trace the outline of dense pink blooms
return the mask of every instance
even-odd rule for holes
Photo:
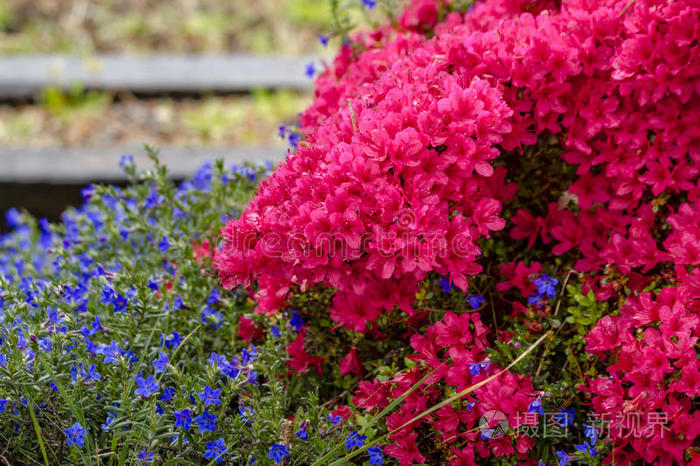
[[[394,433],[389,437],[397,443],[385,449],[386,453],[399,459],[401,464],[411,464],[412,460],[421,461],[415,442],[420,425],[430,425],[439,437],[434,440],[452,446],[452,464],[476,464],[479,458],[514,455],[523,460],[534,444],[534,440],[515,430],[524,422],[530,404],[537,397],[530,378],[506,372],[463,398],[459,404],[447,405],[432,415],[401,428],[415,417],[450,394],[461,391],[499,372],[500,368],[488,359],[486,338],[488,330],[482,323],[478,314],[461,314],[447,313],[444,319],[427,328],[425,335],[414,335],[411,340],[411,347],[418,352],[410,358],[422,364],[408,373],[401,374],[386,382],[360,382],[354,403],[363,410],[382,409],[426,375],[433,373],[421,387],[408,395],[398,409],[387,418],[387,428]],[[479,419],[495,412],[506,414],[510,430],[498,434],[486,443],[481,436],[483,430],[479,429]],[[498,419],[494,418],[491,427],[495,427]]]
[[[282,308],[288,284],[310,285],[319,283],[337,290],[331,315],[335,321],[360,332],[382,312],[397,306],[410,314],[417,286],[430,270],[448,276],[455,285],[466,291],[469,276],[480,271],[478,240],[504,228],[501,206],[512,198],[514,185],[506,183],[506,168],[491,166],[500,149],[510,150],[534,142],[541,133],[562,134],[563,159],[577,166],[579,178],[569,187],[581,211],[550,204],[549,214],[541,219],[521,209],[513,219],[511,237],[535,243],[538,233],[544,243],[554,240],[554,254],[578,253],[577,270],[592,271],[608,263],[618,264],[623,272],[649,269],[661,262],[696,264],[700,262],[700,230],[689,222],[699,211],[697,164],[700,160],[700,86],[699,7],[690,1],[634,2],[569,0],[561,4],[495,0],[482,3],[466,14],[452,13],[436,25],[445,4],[427,0],[414,0],[395,28],[389,26],[355,38],[365,49],[358,54],[345,45],[333,64],[318,78],[314,105],[301,115],[303,141],[266,183],[240,218],[229,223],[222,233],[226,241],[215,257],[224,285],[247,284],[258,278],[261,313]],[[688,193],[686,204],[668,218],[673,229],[661,229],[668,207],[652,211],[652,198],[667,193]],[[423,35],[434,28],[437,34]]]
[[[586,350],[607,360],[609,378],[598,378],[591,381],[588,388],[593,394],[593,408],[602,419],[609,422],[608,431],[615,444],[615,456],[659,464],[684,463],[684,453],[695,441],[700,433],[700,413],[693,409],[693,404],[700,392],[700,367],[697,356],[696,347],[700,333],[700,313],[697,307],[700,297],[695,287],[700,276],[700,268],[692,274],[681,276],[679,285],[663,288],[657,296],[644,292],[621,308],[620,315],[602,318],[586,338],[588,344]]]
[[[619,421],[611,427],[615,461],[683,462],[699,432],[700,416],[694,409],[700,378],[696,352],[700,323],[700,168],[700,4],[693,0],[565,1],[486,0],[466,12],[451,12],[448,0],[413,0],[396,23],[355,37],[356,47],[347,44],[316,82],[314,104],[300,116],[302,142],[261,188],[242,216],[226,225],[214,261],[225,286],[258,284],[259,313],[283,309],[291,286],[304,290],[318,285],[335,290],[329,315],[339,325],[357,332],[379,332],[373,324],[383,313],[398,308],[413,317],[415,296],[429,273],[439,274],[465,292],[471,277],[480,272],[480,240],[507,235],[525,248],[543,247],[584,275],[584,294],[591,288],[597,301],[615,300],[619,315],[604,315],[586,338],[587,349],[607,365],[608,376],[588,382],[596,413],[642,414],[644,435],[629,435],[631,427]],[[387,382],[360,382],[354,403],[364,409],[382,409],[432,370],[424,390],[416,390],[386,419],[389,430],[397,429],[454,390],[461,390],[499,370],[490,363],[481,371],[464,370],[486,360],[486,330],[476,314],[446,314],[443,321],[410,338],[417,366]],[[479,417],[491,408],[516,419],[537,395],[529,378],[507,372],[462,400],[392,434],[386,452],[404,464],[423,460],[420,426],[432,428],[454,464],[472,464],[490,456],[513,456],[524,461],[535,441],[517,433],[482,443],[473,429]],[[561,160],[537,160],[541,164],[570,164],[561,199],[521,199],[515,175],[499,155],[524,153],[523,147],[553,139],[561,150]],[[518,290],[524,299],[534,292],[533,277],[542,271],[542,264],[526,256],[499,265],[502,278],[495,291]],[[304,335],[290,345],[291,365],[300,372],[321,364],[304,350]],[[351,353],[343,361],[344,374],[359,368]],[[658,295],[644,289],[673,279]],[[533,332],[543,328],[539,322],[526,323]],[[651,423],[663,415],[668,424]],[[528,309],[515,302],[516,313]]]

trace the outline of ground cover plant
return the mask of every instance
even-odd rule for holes
[[[314,104],[301,115],[299,128],[279,128],[293,147],[279,168],[205,166],[193,179],[180,185],[167,181],[164,166],[139,176],[127,157],[123,164],[135,183],[128,188],[90,187],[83,192],[87,203],[54,226],[11,210],[6,218],[16,229],[0,243],[1,302],[0,391],[4,458],[20,463],[287,464],[693,464],[700,461],[699,434],[700,232],[700,130],[700,6],[692,1],[556,2],[414,0],[377,30],[350,34],[337,22],[343,46],[317,80]],[[381,2],[362,0],[364,8],[375,9]]]

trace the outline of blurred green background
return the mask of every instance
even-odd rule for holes
[[[327,33],[331,28],[330,1],[324,0],[0,0],[0,55],[17,54],[62,53],[86,56],[98,53],[145,54],[155,52],[203,54],[233,53],[331,56],[332,50],[325,50],[318,41],[318,35]],[[212,95],[136,97],[125,91],[105,92],[86,91],[77,85],[69,91],[49,87],[33,99],[18,101],[7,101],[0,104],[0,146],[37,148],[55,146],[106,147],[147,143],[156,145],[219,146],[286,146],[277,136],[278,124],[294,124],[298,113],[310,103],[310,94],[284,90],[272,91],[258,89],[246,94]]]

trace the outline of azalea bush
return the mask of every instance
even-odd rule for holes
[[[130,187],[95,186],[84,190],[86,204],[53,226],[13,210],[6,217],[15,230],[2,238],[0,262],[0,401],[5,457],[19,463],[288,464],[618,464],[693,464],[700,461],[698,338],[700,334],[700,130],[700,6],[690,1],[568,2],[411,0],[399,15],[391,2],[360,1],[350,6],[389,13],[386,21],[370,31],[350,32],[339,2],[330,2],[337,25],[323,44],[340,44],[338,55],[316,79],[315,99],[296,129],[279,128],[292,147],[280,167],[230,167],[210,163],[182,185],[169,181],[163,166],[142,173],[125,158]]]
[[[275,314],[321,294],[335,331],[347,339],[344,363],[363,354],[370,361],[339,366],[357,376],[374,365],[375,382],[361,381],[353,404],[358,411],[375,414],[400,399],[400,408],[386,418],[388,453],[402,462],[473,463],[494,456],[520,461],[686,462],[696,458],[698,364],[697,359],[700,229],[699,141],[700,10],[694,2],[553,2],[487,1],[473,5],[447,0],[413,0],[401,15],[374,30],[352,36],[316,82],[315,103],[301,115],[296,149],[262,187],[245,211],[222,230],[224,241],[214,258],[224,287],[253,286],[260,313]],[[411,360],[378,367],[367,337],[373,342],[403,338],[415,355],[398,348],[398,355]],[[477,421],[494,410],[507,419],[508,431],[486,439]],[[559,415],[552,423],[569,431],[564,437],[528,435],[522,427],[548,426],[545,407]],[[316,325],[322,313],[311,318],[306,340],[322,341],[329,325]]]

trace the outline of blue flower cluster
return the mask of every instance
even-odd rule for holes
[[[556,287],[559,282],[556,278],[551,277],[544,273],[541,276],[533,280],[534,285],[537,287],[537,291],[532,294],[528,297],[528,304],[534,305],[538,305],[545,302],[550,299],[554,298],[556,295]]]

